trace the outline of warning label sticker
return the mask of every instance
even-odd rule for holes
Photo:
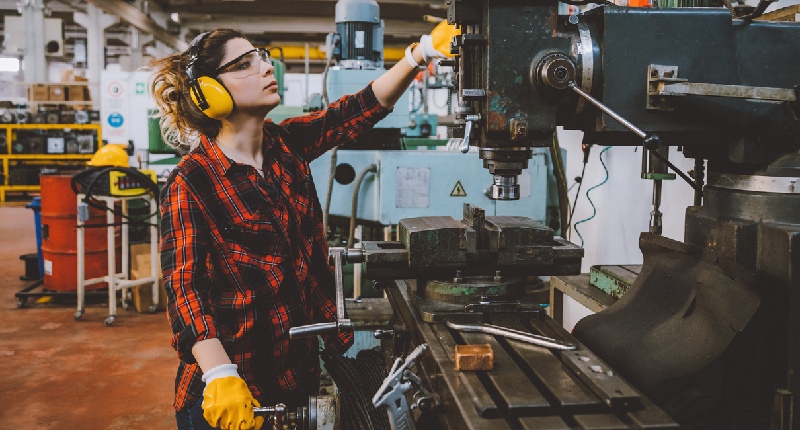
[[[395,208],[426,208],[430,206],[430,168],[418,168],[397,166],[396,204]]]
[[[450,194],[451,197],[466,197],[467,195],[460,181],[457,181],[457,182]]]

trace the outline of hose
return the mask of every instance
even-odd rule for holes
[[[158,207],[150,208],[154,211],[142,219],[138,219],[112,207],[110,207],[94,198],[95,194],[104,195],[103,191],[98,192],[97,188],[100,184],[109,180],[109,175],[111,171],[121,172],[127,175],[133,176],[140,180],[147,189],[142,195],[152,193],[155,199],[157,205],[160,192],[157,184],[153,182],[150,177],[133,168],[110,166],[97,166],[95,167],[90,167],[85,170],[78,173],[71,178],[70,185],[75,194],[84,194],[83,202],[97,209],[111,212],[127,220],[127,223],[135,224],[150,225],[147,221],[143,220],[158,214]]]
[[[352,209],[350,221],[350,226],[347,243],[347,248],[352,248],[354,240],[354,233],[355,229],[358,198],[362,182],[367,173],[377,173],[377,165],[373,163],[369,166],[360,172],[357,178],[354,189],[352,201]]]
[[[328,228],[330,205],[331,201],[333,184],[335,175],[335,171],[337,160],[337,155],[338,147],[334,147],[331,151],[330,167],[327,187],[325,205],[323,211],[323,232],[327,237]]]
[[[335,46],[335,42],[333,37],[331,37],[331,41],[327,48],[326,63],[322,75],[322,91],[321,95],[323,107],[323,109],[327,109],[329,103],[327,89],[327,83],[328,73],[331,63],[333,59],[333,47]]]

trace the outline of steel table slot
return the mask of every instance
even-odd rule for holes
[[[554,321],[549,318],[543,318],[538,320],[525,320],[524,323],[525,330],[538,335],[549,337],[565,342],[572,343],[579,346],[579,342]]]
[[[591,352],[587,350],[580,350],[576,351],[564,351],[561,355],[563,362],[598,396],[610,407],[616,409],[620,408],[631,409],[641,407],[642,396],[604,362]]]
[[[574,413],[580,411],[587,412],[602,407],[602,402],[580,381],[575,376],[562,362],[547,349],[515,341],[507,342],[522,364],[522,369],[530,378],[532,374],[556,400],[560,411]],[[509,328],[528,331],[522,324],[511,324]]]
[[[478,333],[462,332],[461,335],[468,344],[490,344],[494,353],[494,370],[483,372],[494,387],[492,389],[498,393],[506,404],[511,415],[518,416],[534,413],[540,413],[552,409],[552,405],[531,381],[523,376],[518,365],[492,335]]]
[[[434,330],[441,343],[443,349],[448,352],[449,364],[448,368],[453,372],[458,384],[462,390],[466,390],[478,414],[482,417],[487,418],[496,417],[500,415],[499,409],[490,395],[484,388],[483,384],[480,380],[475,372],[455,372],[454,349],[457,343],[447,328],[444,324],[430,324],[429,326]]]
[[[676,429],[680,428],[678,424],[674,422],[668,414],[653,404],[648,398],[642,396],[642,403],[644,407],[633,412],[629,412],[625,415],[636,425],[643,430],[655,430]]]
[[[619,418],[612,414],[591,414],[589,415],[578,415],[574,417],[581,430],[628,430],[629,426],[622,422]]]
[[[571,427],[558,416],[548,416],[544,417],[532,417],[520,418],[519,421],[523,430],[571,430]]]

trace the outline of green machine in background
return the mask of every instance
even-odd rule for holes
[[[172,154],[176,153],[175,149],[168,146],[165,142],[161,134],[159,123],[158,110],[156,109],[148,109],[148,149],[151,154]]]

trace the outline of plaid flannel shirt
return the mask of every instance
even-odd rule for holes
[[[275,123],[270,120],[264,122],[264,178],[251,166],[233,162],[204,135],[201,144],[181,159],[164,186],[161,198],[161,260],[164,283],[168,298],[167,313],[173,331],[172,344],[180,357],[174,406],[178,410],[185,409],[201,397],[204,387],[201,371],[192,354],[192,345],[201,340],[218,337],[254,395],[264,405],[280,399],[280,394],[297,389],[312,375],[319,372],[314,342],[309,339],[289,340],[290,327],[335,320],[336,310],[333,274],[328,262],[328,247],[322,228],[321,208],[310,173],[309,162],[335,146],[359,136],[389,113],[376,99],[370,84],[363,91],[336,101],[325,110]],[[343,353],[353,343],[352,332],[323,336],[327,348]]]

